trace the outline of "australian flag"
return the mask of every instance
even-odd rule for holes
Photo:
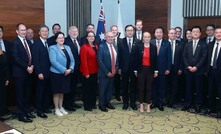
[[[102,0],[101,1],[101,6],[98,22],[96,36],[99,36],[102,42],[104,39],[106,31],[105,26],[106,23],[105,16],[102,3]]]

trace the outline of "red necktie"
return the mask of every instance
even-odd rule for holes
[[[111,66],[112,71],[111,69],[112,73],[115,73],[115,57],[114,53],[113,46],[114,45],[110,44],[111,50],[111,64],[112,68]]]
[[[23,39],[25,48],[28,58],[29,62],[28,64],[30,67],[31,63],[31,57],[30,53],[28,49],[28,46],[25,39]]]

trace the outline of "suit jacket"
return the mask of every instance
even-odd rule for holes
[[[175,43],[175,47],[174,60],[173,69],[174,73],[178,73],[178,70],[183,70],[183,60],[182,55],[183,57],[182,53],[183,55],[183,45],[180,41],[176,40]],[[172,55],[172,50],[171,53]]]
[[[210,71],[210,70],[211,66],[210,68],[211,61],[213,50],[215,43],[215,39],[214,41],[209,43],[208,55],[207,70],[207,75]],[[221,51],[219,51],[219,53],[217,61],[217,74],[221,80]]]
[[[98,77],[102,78],[107,77],[107,75],[110,71],[111,73],[112,68],[111,59],[111,54],[109,50],[108,45],[105,41],[104,43],[101,43],[103,44],[99,46],[98,52],[97,56],[98,54],[98,64],[99,66]],[[117,58],[116,60],[115,68],[117,71]]]
[[[200,74],[200,75],[205,73],[205,69],[206,69],[205,65],[207,57],[207,48],[206,44],[203,40],[199,40],[195,51],[195,53],[193,56],[193,46],[192,48],[193,41],[189,42],[186,43],[185,46],[183,54],[183,58],[185,70],[187,70],[187,67],[190,66],[195,66],[199,69],[196,72],[196,74]]]
[[[40,38],[38,40],[34,42],[34,43],[31,47],[32,53],[32,57],[34,68],[35,74],[37,75],[41,73],[43,74],[45,78],[48,78],[49,77],[50,67],[51,64],[50,63],[48,49],[43,43]]]
[[[127,39],[127,37],[125,37],[121,42],[119,45],[118,53],[119,69],[121,69],[122,72],[133,71],[134,69],[134,63],[133,65],[135,58],[134,59],[135,52],[135,47],[136,45],[141,43],[141,41],[134,38],[133,39],[131,51],[131,53],[129,53],[129,49]]]
[[[99,36],[95,36],[95,43],[98,45],[100,45],[102,42]],[[86,43],[86,36],[83,36],[80,40],[80,46],[81,46]]]
[[[49,47],[49,57],[51,64],[50,71],[58,74],[63,74],[67,68],[66,67],[67,58],[66,57],[64,53],[60,48],[58,44],[54,45],[53,45]],[[66,50],[70,58],[70,64],[69,69],[75,70],[74,69],[75,63],[70,47],[66,45],[64,45],[64,47]]]
[[[80,68],[81,73],[82,71],[83,76],[90,75],[90,74],[94,74],[98,73],[98,66],[97,55],[93,48],[88,44],[84,44],[84,46],[83,44],[80,50],[80,62],[81,60]],[[98,47],[99,46],[95,45],[96,49],[98,49]]]
[[[120,32],[117,37],[117,41],[116,44],[114,44],[115,51],[118,53],[119,45],[121,44],[122,40],[120,37]]]
[[[158,71],[160,72],[158,72],[160,75],[164,75],[166,70],[170,70],[171,68],[172,61],[171,48],[170,43],[166,40],[162,39],[161,46],[159,51],[158,60]],[[156,39],[152,40],[151,39],[151,44],[155,45],[156,47]]]
[[[69,46],[74,57],[75,62],[74,73],[77,73],[79,71],[80,63],[80,56],[79,55],[81,54],[78,53],[78,49],[74,44],[70,36],[69,36],[65,38],[65,43],[63,43]],[[80,44],[79,38],[78,37],[77,39],[79,46]]]
[[[29,61],[28,56],[22,42],[21,41],[18,36],[12,41],[12,52],[11,50],[12,56],[13,65],[12,70],[12,76],[18,78],[24,78],[29,76],[29,74],[26,69],[27,69],[29,65]],[[28,44],[26,45],[29,45],[30,51],[31,53],[30,41],[26,40]]]
[[[11,42],[8,41],[3,39],[4,44],[6,51],[7,60],[8,64],[9,75],[11,76],[12,72],[12,55],[11,50],[12,52],[12,46]]]
[[[54,35],[52,36],[51,37],[47,39],[48,46],[54,45],[58,43],[55,41],[55,36]]]
[[[133,36],[133,38],[140,40],[137,38],[137,35],[136,30]],[[143,37],[143,32],[142,30],[141,37],[141,42]]]
[[[204,37],[200,40],[203,40],[208,46],[209,44],[207,42],[207,37],[208,36]],[[211,42],[214,42],[216,40],[214,36],[213,40],[209,41]]]
[[[141,72],[142,66],[143,57],[144,49],[144,44],[142,43],[135,46],[135,61],[134,59],[135,63],[134,61],[135,68],[134,70],[138,72]],[[152,44],[150,44],[150,64],[151,72],[154,73],[154,71],[158,71],[158,63],[157,50],[156,46]]]

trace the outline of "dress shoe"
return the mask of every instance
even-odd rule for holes
[[[167,107],[171,108],[175,108],[173,104],[168,104]]]
[[[109,109],[115,109],[114,105],[113,107],[110,103],[105,106]]]
[[[84,108],[85,111],[92,111],[92,109],[90,108]]]
[[[77,110],[72,106],[66,106],[68,107],[64,107],[69,111],[73,111],[72,112]]]
[[[120,96],[116,96],[116,100],[118,101],[122,101],[121,100]]]
[[[77,109],[81,108],[81,106],[75,103],[73,103],[72,106]]]
[[[127,110],[129,106],[128,104],[124,104],[122,108],[123,110]]]
[[[206,109],[204,113],[206,115],[207,115],[214,112],[214,110],[208,109]]]
[[[107,108],[103,106],[99,106],[99,109],[103,112],[108,112]]]
[[[26,123],[30,123],[34,121],[29,118],[25,117],[21,117],[19,118],[18,119],[18,120],[23,122]]]
[[[221,112],[218,112],[217,114],[217,118],[221,118]]]
[[[200,113],[201,112],[201,108],[198,106],[196,106],[194,110],[195,110],[196,113]]]
[[[185,111],[186,111],[190,109],[190,106],[186,105],[180,110]]]
[[[160,111],[164,111],[164,110],[163,106],[159,106],[158,108]]]
[[[138,109],[136,105],[137,104],[131,104],[130,106],[133,110],[137,110]]]
[[[45,118],[45,119],[49,117],[46,115],[47,114],[37,112],[37,116],[41,118]]]
[[[150,108],[152,108],[150,109],[156,108],[156,104],[151,104]]]
[[[36,118],[36,116],[32,113],[27,113],[26,116],[28,118]]]

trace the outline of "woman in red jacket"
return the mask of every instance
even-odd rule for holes
[[[97,59],[97,53],[98,47],[96,43],[95,45],[95,34],[92,32],[88,32],[86,36],[86,43],[82,45],[81,49],[80,50],[80,63],[81,61],[80,69],[81,73],[82,71],[83,77],[82,81],[83,93],[82,91],[84,106],[84,110],[88,111],[92,111],[92,109],[96,109],[96,101],[97,83],[98,64]]]

